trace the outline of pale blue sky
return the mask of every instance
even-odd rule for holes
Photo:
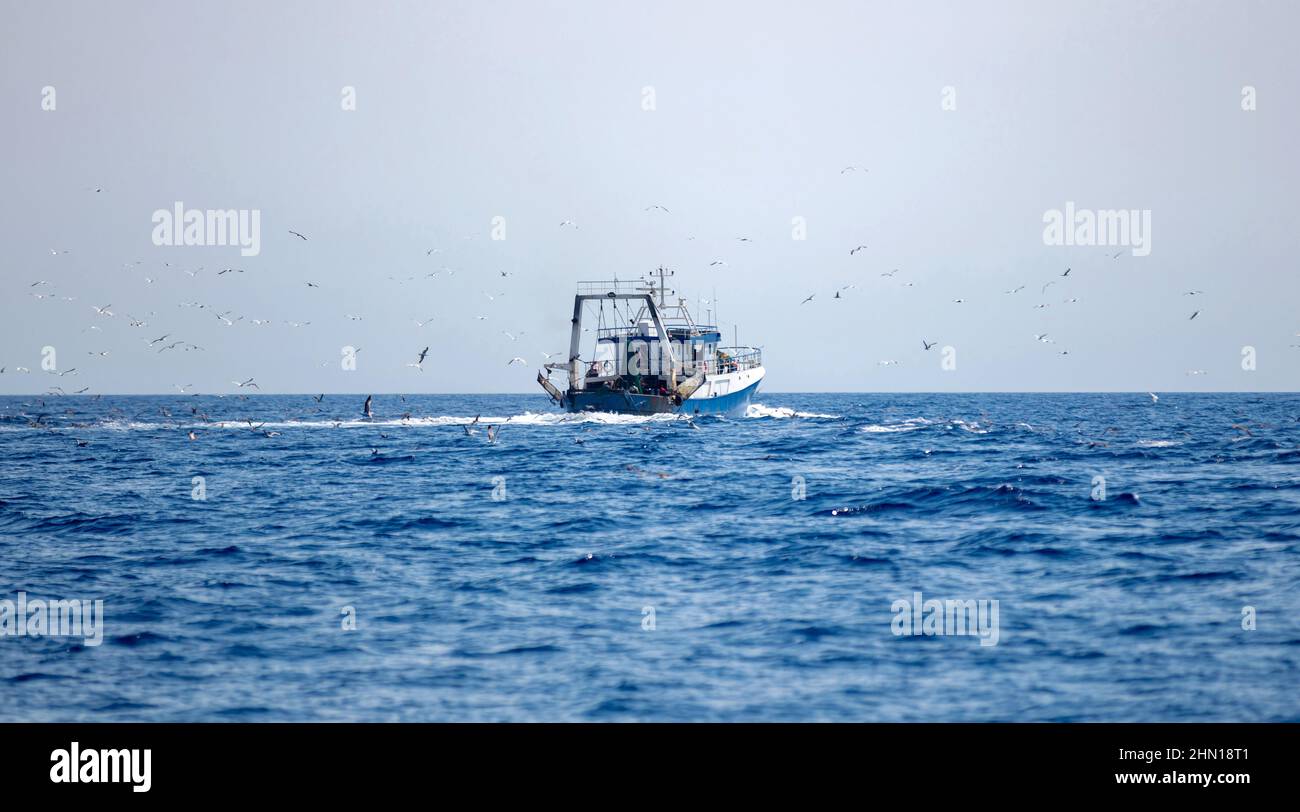
[[[1128,3],[1069,3],[337,3],[6,3],[0,37],[2,305],[0,394],[91,387],[92,392],[168,392],[176,382],[219,393],[251,375],[268,392],[531,392],[542,353],[565,349],[574,282],[672,267],[684,294],[718,299],[725,333],[764,347],[769,390],[1295,390],[1300,371],[1300,278],[1296,265],[1300,61],[1293,42],[1300,16],[1293,3]],[[153,246],[151,213],[179,201],[191,207],[260,209],[262,254],[243,260],[235,248]],[[1119,248],[1044,246],[1042,214],[1071,202],[1084,209],[1150,209],[1151,255],[1111,257]],[[59,380],[39,370],[44,345],[80,374]],[[206,349],[158,354],[145,343],[166,333]],[[355,373],[339,369],[341,346],[362,347]],[[425,345],[433,347],[422,374],[406,366]],[[1257,370],[1240,369],[1244,345],[1257,348]],[[1241,110],[1244,85],[1256,87],[1258,110]],[[942,371],[939,350],[954,346],[958,368]],[[357,110],[341,110],[342,87],[356,88]],[[57,110],[41,110],[42,87],[55,87]],[[506,217],[506,240],[491,240],[492,217]],[[807,221],[807,240],[792,240],[793,217]],[[956,110],[941,109],[943,87],[955,88]],[[644,87],[654,88],[655,110],[642,109]],[[246,317],[229,328],[212,313]]]

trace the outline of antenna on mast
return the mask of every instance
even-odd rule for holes
[[[666,287],[666,277],[674,276],[676,273],[661,266],[648,276],[653,276],[658,275],[659,279],[658,294],[659,292],[659,305],[661,308],[666,307],[666,295],[669,291]],[[649,291],[653,297],[656,287],[653,281],[648,281]]]

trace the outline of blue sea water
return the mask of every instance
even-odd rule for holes
[[[0,636],[0,721],[445,720],[1300,721],[1300,395],[1135,394],[765,395],[745,419],[557,415],[540,396],[376,396],[374,422],[358,420],[362,396],[0,398],[0,599],[103,599],[103,644],[66,637]],[[966,635],[897,635],[893,603],[919,592],[927,599],[999,601],[997,645]],[[482,414],[472,436],[461,425]]]

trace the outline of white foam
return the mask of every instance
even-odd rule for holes
[[[924,428],[932,422],[924,418],[918,417],[904,420],[897,423],[885,424],[873,424],[862,427],[861,431],[867,433],[894,433],[915,431]]]
[[[751,404],[747,409],[745,418],[804,418],[827,419],[839,419],[836,415],[802,412],[786,407],[770,407],[760,404]]]

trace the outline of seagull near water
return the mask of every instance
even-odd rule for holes
[[[254,378],[250,378],[243,382],[235,381],[231,383],[235,385],[239,388],[252,387],[260,390],[260,387],[254,382]]]

